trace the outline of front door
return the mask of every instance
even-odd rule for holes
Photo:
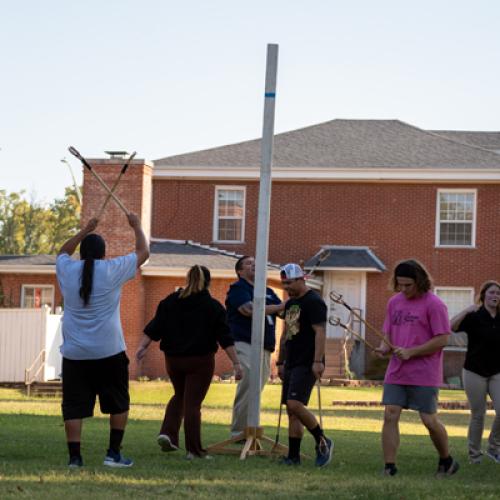
[[[343,306],[334,302],[330,298],[331,291],[342,295],[342,299],[352,308],[356,310],[363,318],[366,304],[366,273],[358,271],[325,271],[324,276],[323,297],[328,307],[328,317],[336,316],[340,318],[342,323],[346,324],[352,319],[350,327],[355,331],[363,338],[365,337],[364,325],[355,318],[351,318],[348,310]],[[364,343],[353,336],[354,346],[349,361],[349,369],[354,372],[358,378],[362,378],[365,368],[365,354]],[[327,338],[336,339],[343,339],[345,335],[344,331],[341,327],[332,325],[327,323]]]

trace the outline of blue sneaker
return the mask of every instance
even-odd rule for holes
[[[334,445],[333,441],[326,437],[322,437],[319,444],[316,447],[316,456],[315,465],[318,467],[323,467],[330,463],[333,453]]]
[[[68,465],[68,467],[72,469],[75,469],[83,467],[83,461],[81,456],[71,456]]]
[[[118,451],[118,453],[108,448],[107,454],[104,460],[103,465],[111,467],[120,468],[124,468],[133,466],[133,461],[131,459],[123,457]]]
[[[491,451],[487,451],[486,455],[495,462],[498,463],[500,463],[500,453],[496,453]]]

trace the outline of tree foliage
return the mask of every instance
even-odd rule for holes
[[[67,187],[64,198],[56,199],[47,206],[40,203],[33,197],[29,201],[24,197],[25,191],[8,193],[4,190],[0,190],[0,254],[13,255],[54,254],[64,242],[78,231],[80,216],[80,205],[74,187]]]

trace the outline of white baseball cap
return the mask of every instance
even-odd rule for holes
[[[281,279],[295,279],[304,278],[305,274],[302,268],[297,264],[293,263],[289,263],[281,267],[280,272]]]

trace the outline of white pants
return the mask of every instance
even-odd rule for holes
[[[480,458],[482,454],[481,448],[481,444],[484,427],[484,419],[486,411],[486,397],[488,393],[492,400],[496,415],[488,440],[488,451],[495,454],[500,453],[500,373],[490,377],[483,377],[473,372],[463,369],[463,378],[464,388],[468,399],[471,412],[468,433],[468,445],[469,457],[472,459]]]
[[[250,377],[251,369],[250,365],[251,351],[251,345],[245,342],[235,342],[235,347],[239,361],[241,365],[243,373],[243,377],[238,383],[233,406],[231,429],[231,435],[237,435],[244,431],[247,426],[248,407],[249,401]],[[264,350],[261,360],[262,377],[261,380],[261,391],[262,391],[269,377],[270,371],[270,364],[271,352]]]

